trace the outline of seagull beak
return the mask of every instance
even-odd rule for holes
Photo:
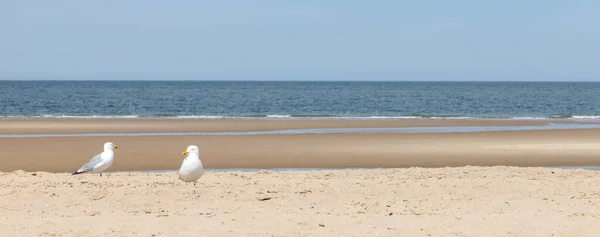
[[[115,145],[114,148],[117,149],[119,147]]]
[[[181,155],[186,155],[190,152],[185,151],[181,153],[183,154]]]

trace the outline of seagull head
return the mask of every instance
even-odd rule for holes
[[[118,147],[111,142],[106,142],[104,145],[104,149],[105,151],[117,149]]]
[[[186,151],[182,152],[182,155],[194,154],[199,155],[199,151],[197,146],[193,145],[191,145],[187,147]]]

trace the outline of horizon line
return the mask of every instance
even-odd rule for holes
[[[600,82],[600,79],[596,80],[213,80],[191,79],[170,80],[164,79],[122,79],[124,80],[116,79],[20,79],[0,79],[0,82],[60,82],[64,81],[81,82]]]

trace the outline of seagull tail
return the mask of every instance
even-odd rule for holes
[[[81,173],[85,173],[85,171],[75,171],[77,172],[73,172],[72,175],[81,174]]]

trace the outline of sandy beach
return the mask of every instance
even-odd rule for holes
[[[599,230],[600,176],[593,170],[569,170],[539,166],[600,166],[600,129],[562,130],[394,134],[310,134],[197,136],[79,137],[0,138],[0,201],[1,215],[0,233],[7,236],[361,236],[594,236]],[[215,120],[0,120],[0,134],[102,133],[220,131],[258,131],[284,129],[437,126],[501,126],[544,125],[550,121],[435,120],[377,121],[275,121],[257,120],[239,121]],[[181,183],[173,171],[153,173],[119,171],[177,170],[183,158],[180,153],[190,144],[199,145],[204,167],[209,169],[196,185]],[[103,178],[96,174],[70,175],[92,156],[100,152],[104,141],[111,141],[118,145],[115,161]],[[272,171],[213,171],[221,168],[377,168],[387,169]]]
[[[103,176],[93,175],[75,176],[42,172],[29,173],[20,171],[0,174],[0,220],[0,232],[5,236],[491,236],[525,236],[529,237],[564,236],[596,236],[600,229],[597,218],[600,214],[600,177],[596,171],[554,169],[550,168],[482,167],[462,167],[458,168],[421,168],[366,170],[308,171],[207,172],[196,186],[179,182],[176,173],[114,173]]]

